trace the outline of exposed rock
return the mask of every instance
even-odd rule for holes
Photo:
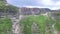
[[[21,13],[19,14],[24,15],[30,15],[35,14],[33,15],[38,15],[42,13],[50,12],[51,10],[47,8],[31,8],[21,7],[23,8],[19,8],[21,9]]]

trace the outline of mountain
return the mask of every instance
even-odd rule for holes
[[[47,8],[43,8],[33,7],[22,7],[20,8],[21,12],[20,14],[23,15],[30,15],[35,14],[33,15],[38,15],[42,13],[51,12],[51,10]]]

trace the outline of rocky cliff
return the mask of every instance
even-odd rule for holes
[[[51,10],[47,8],[31,8],[27,7],[29,8],[25,7],[21,7],[20,10],[21,8],[20,14],[23,15],[30,15],[35,14],[33,15],[38,15],[42,13],[51,12]]]

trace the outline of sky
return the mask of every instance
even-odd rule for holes
[[[35,7],[48,8],[54,10],[60,9],[60,0],[7,0],[7,2],[13,5],[20,7],[26,6],[27,7]]]

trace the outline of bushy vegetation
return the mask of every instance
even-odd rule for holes
[[[4,10],[8,7],[6,7],[5,2],[1,1],[0,2],[0,11],[4,11],[2,10],[6,11]]]
[[[40,16],[29,16],[23,20],[23,18],[20,22],[20,24],[23,24],[24,28],[23,32],[25,33],[23,34],[32,34],[31,31],[32,24],[35,22],[37,23],[40,30],[40,34],[46,34],[48,34],[48,33],[46,33],[46,29],[45,31],[46,27],[49,28],[47,30],[52,30],[50,31],[49,31],[49,34],[54,34],[52,33],[54,33],[52,27],[53,22],[54,24],[54,20],[52,20],[52,19],[42,15]],[[27,26],[28,26],[28,27],[27,28]]]
[[[4,1],[5,0],[0,0],[0,1]]]
[[[5,18],[0,18],[0,34],[12,34],[12,24],[11,20],[7,17]],[[4,0],[0,0],[0,12],[5,13],[11,13],[9,12],[16,14],[19,10],[19,8],[15,6],[9,4],[3,1],[6,1]],[[0,17],[1,17],[1,16],[0,15]]]
[[[54,17],[56,21],[54,22],[56,23],[55,26],[56,31],[57,29],[58,34],[60,34],[60,11],[58,12],[52,13],[56,16]]]
[[[7,6],[7,8],[9,9],[7,10],[15,14],[19,11],[19,8],[15,6],[11,5]]]
[[[10,19],[9,18],[5,18],[1,19],[0,17],[0,34],[11,34],[12,32],[12,23]]]
[[[17,13],[19,9],[18,7],[8,4],[9,3],[5,4],[7,3],[3,1],[0,1],[0,12],[11,12],[12,10],[12,13]]]

